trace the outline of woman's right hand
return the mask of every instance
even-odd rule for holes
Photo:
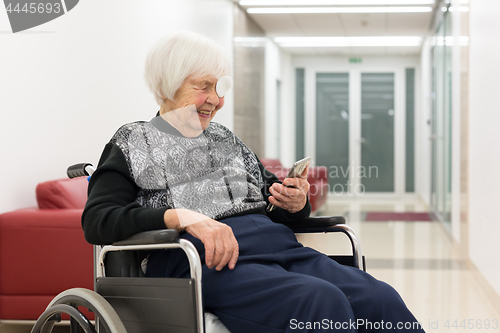
[[[230,226],[219,222],[199,213],[185,209],[168,209],[165,213],[164,217],[167,228],[182,230],[201,240],[205,248],[205,262],[208,268],[216,268],[219,272],[227,265],[229,269],[234,269],[239,255],[239,246]]]

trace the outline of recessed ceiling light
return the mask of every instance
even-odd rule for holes
[[[243,6],[315,6],[319,5],[326,6],[345,5],[349,6],[364,5],[431,5],[436,2],[433,0],[242,0],[238,3]]]
[[[263,42],[267,42],[268,38],[266,37],[235,37],[234,36],[233,41],[238,43],[243,42],[258,42],[262,43]]]
[[[280,47],[368,47],[375,46],[379,47],[384,46],[421,46],[422,38],[418,36],[371,36],[369,37],[277,37],[273,39]]]
[[[248,47],[261,47],[265,46],[269,39],[266,37],[233,37],[233,42],[239,46]]]
[[[432,12],[432,7],[426,7],[424,7],[286,7],[254,8],[248,8],[247,12],[251,14],[291,14],[322,13],[403,13]]]

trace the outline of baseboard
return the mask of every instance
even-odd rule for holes
[[[0,320],[0,333],[23,333],[30,332],[33,325],[34,325],[35,321],[33,320]]]
[[[36,321],[34,320],[4,320],[0,319],[0,333],[30,333],[32,328]],[[57,323],[53,330],[53,333],[64,333],[69,332],[69,320],[64,320],[59,323]]]
[[[493,304],[497,311],[500,312],[500,296],[488,281],[483,275],[477,268],[469,258],[468,263],[471,271],[474,278],[478,281],[481,288],[485,293],[488,298]]]

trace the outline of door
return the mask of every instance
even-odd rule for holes
[[[395,134],[394,109],[394,73],[361,73],[361,165],[358,175],[365,191],[368,192],[380,192],[391,193],[395,191],[395,184],[394,180],[395,172],[395,151],[394,138]]]
[[[452,89],[451,48],[453,47],[445,42],[451,33],[451,16],[447,11],[444,15],[441,23],[436,30],[432,55],[432,125],[431,146],[432,150],[431,157],[431,208],[439,220],[443,222],[446,227],[451,230],[451,153],[452,149],[451,142],[451,131],[452,111],[451,96]]]
[[[322,166],[328,166],[330,175],[329,180],[330,191],[337,192],[348,192],[349,172],[349,73],[317,73],[316,80],[316,164]]]
[[[396,137],[405,136],[403,131],[395,131],[397,115],[395,99],[395,72],[364,72],[353,70],[347,72],[325,72],[319,71],[315,73],[315,110],[314,143],[315,151],[311,153],[306,151],[306,155],[312,155],[318,165],[328,167],[330,191],[336,194],[358,195],[369,193],[395,194],[400,188],[404,193],[404,185],[395,183],[400,182],[396,176],[397,161],[396,156]],[[405,159],[403,147],[402,153],[400,158]],[[405,139],[402,137],[400,141],[404,146]]]

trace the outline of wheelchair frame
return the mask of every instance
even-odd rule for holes
[[[132,328],[129,332],[139,333],[137,324],[144,323],[131,309],[144,313],[154,312],[159,306],[163,312],[172,311],[179,314],[179,308],[192,309],[193,314],[187,313],[181,314],[193,319],[195,323],[190,323],[184,330],[176,326],[175,332],[205,332],[203,303],[202,302],[202,265],[198,252],[192,243],[179,237],[177,230],[166,229],[139,233],[125,240],[105,246],[94,246],[94,291],[79,288],[69,289],[56,296],[36,322],[31,333],[50,333],[55,323],[60,321],[63,313],[70,316],[70,333],[80,332],[91,333],[101,332],[116,333],[127,333],[126,323]],[[107,277],[106,272],[106,256],[111,253],[122,253],[126,251],[148,251],[160,249],[182,249],[189,260],[191,279],[130,277]],[[343,232],[349,239],[352,246],[352,256],[328,256],[333,259],[366,271],[364,257],[361,253],[361,246],[354,230],[345,223],[345,219],[339,215],[329,217],[310,217],[289,226],[295,233],[318,233]],[[141,292],[147,290],[150,294],[158,286],[168,291],[180,289],[185,290],[188,295],[187,299],[183,297],[172,301],[167,299],[160,307],[156,296],[145,302],[143,295],[122,296],[129,294],[130,286],[141,287]],[[80,164],[68,168],[68,176],[72,178],[94,173],[91,164]],[[95,313],[95,327],[77,307],[84,307]],[[142,332],[165,332],[167,323],[158,323]],[[130,276],[126,271],[119,276]],[[192,299],[194,306],[188,304]]]

